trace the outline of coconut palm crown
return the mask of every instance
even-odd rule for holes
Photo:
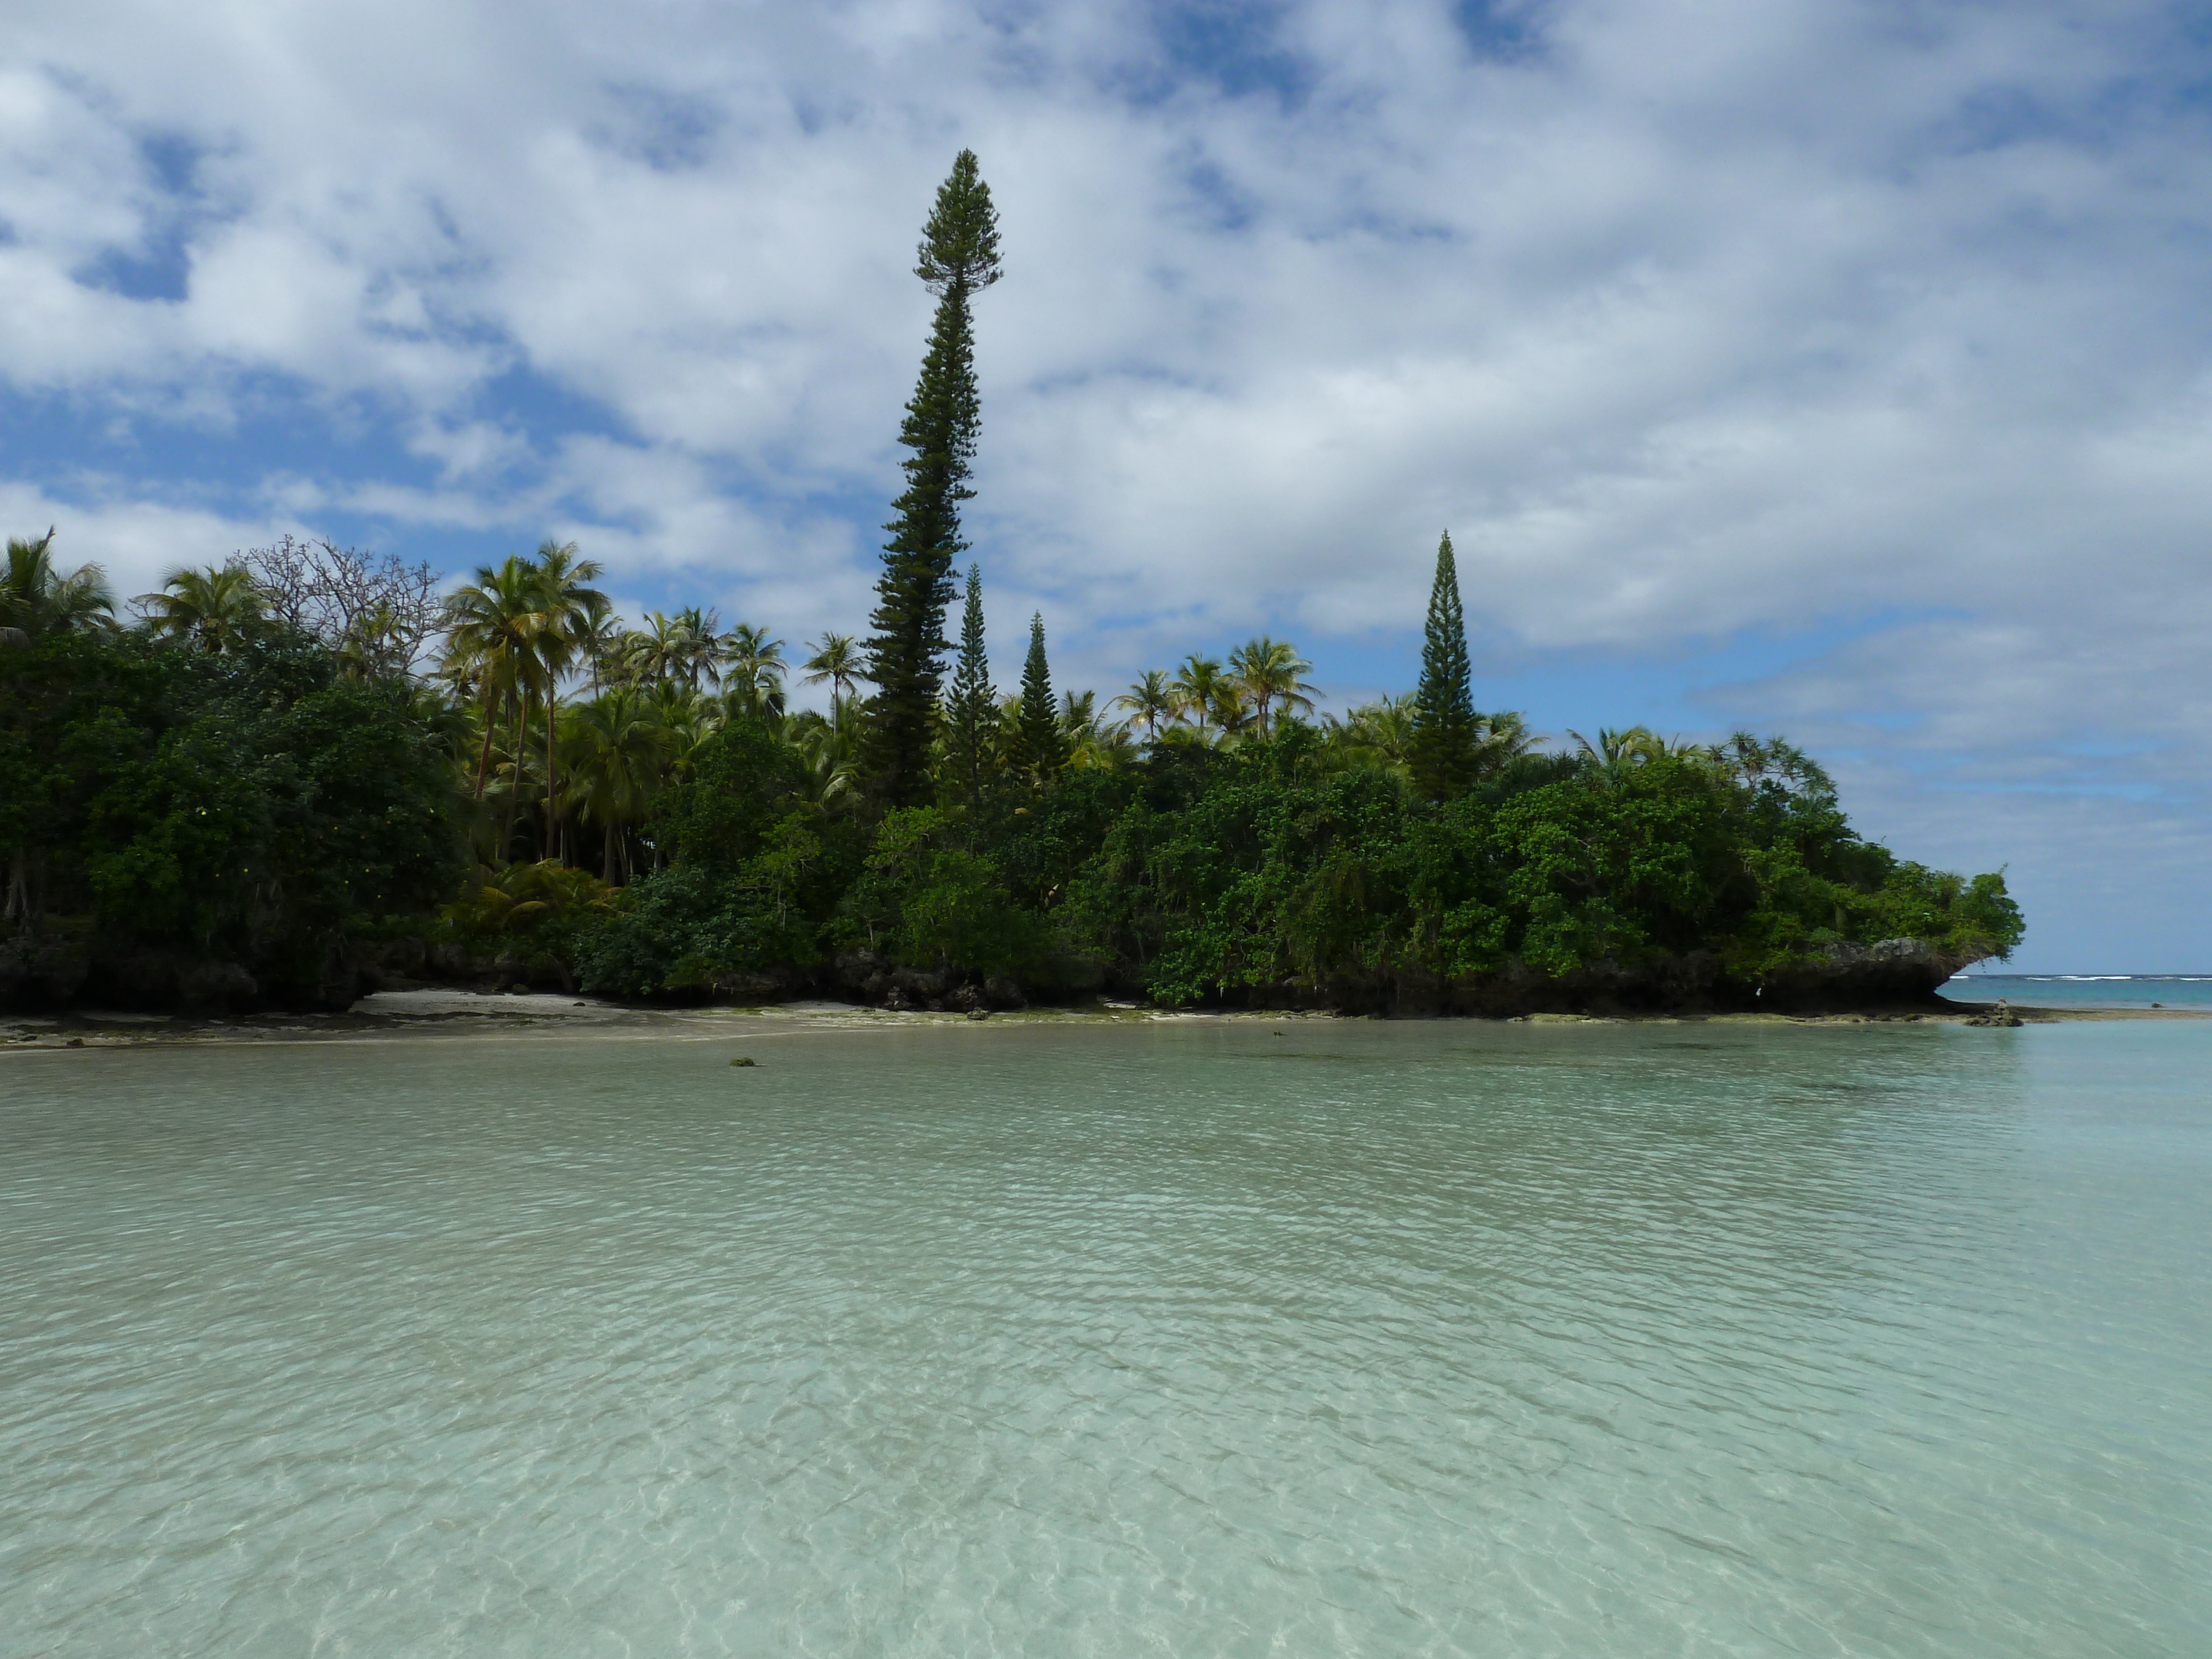
[[[245,634],[264,618],[266,605],[250,573],[240,564],[232,563],[198,569],[182,568],[171,571],[159,592],[140,596],[137,603],[153,630],[209,653],[220,653],[236,645]]]
[[[115,602],[100,565],[88,563],[65,574],[54,568],[51,550],[57,532],[52,528],[36,539],[10,538],[7,544],[5,572],[0,574],[0,644],[27,644],[41,635],[92,627],[113,628]]]

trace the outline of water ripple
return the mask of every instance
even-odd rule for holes
[[[2212,1650],[2212,1321],[2204,1311],[2212,1031],[2185,1027],[1743,1029],[1363,1024],[1030,1030],[992,1026],[636,1045],[574,1041],[9,1055],[0,1086],[0,1629],[21,1655],[1455,1654],[2149,1655]]]

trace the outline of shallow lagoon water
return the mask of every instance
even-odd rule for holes
[[[2212,975],[2059,975],[1960,973],[1942,985],[1938,994],[1952,1001],[1985,1004],[2002,998],[2019,1006],[2068,1009],[2142,1009],[2212,1010]]]
[[[2212,1651],[2211,1022],[2021,1028],[1285,1024],[1025,1024],[492,1038],[25,1054],[0,1057],[0,1626],[9,1654],[2155,1655]]]

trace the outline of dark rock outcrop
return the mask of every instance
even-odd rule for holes
[[[1937,1005],[1939,987],[1975,958],[1940,952],[1922,940],[1904,937],[1869,945],[1843,943],[1828,946],[1822,958],[1794,964],[1765,975],[1759,1006],[1790,1012],[1834,1012],[1859,1008]]]
[[[1453,979],[1406,969],[1232,988],[1208,1002],[1223,1008],[1320,1010],[1386,1017],[1466,1016],[1505,1018],[1541,1012],[1606,1015],[1762,1012],[1809,1013],[1945,1008],[1937,988],[1972,959],[1939,952],[1918,939],[1897,939],[1869,945],[1838,944],[1758,976],[1732,969],[1716,952],[1692,952],[1626,964],[1601,960],[1559,976],[1522,967]],[[568,963],[522,944],[493,955],[415,938],[333,945],[270,961],[233,962],[106,945],[85,933],[58,930],[0,937],[0,1011],[100,1007],[205,1015],[344,1008],[366,992],[436,983],[501,991],[519,986],[573,994],[576,985]],[[661,1000],[768,1004],[823,994],[890,1009],[972,1012],[1081,999],[1104,985],[1139,1000],[1145,994],[1137,980],[1085,962],[1054,963],[1047,985],[900,967],[867,949],[849,949],[826,967],[719,975],[665,994]]]
[[[52,933],[38,936],[24,933],[0,939],[0,1011],[43,1011],[76,1005],[92,969],[93,954],[88,939],[78,935]]]
[[[94,1008],[215,1017],[266,1012],[339,1012],[366,992],[421,982],[393,961],[423,973],[430,967],[422,944],[412,940],[391,945],[337,941],[243,961],[103,940],[91,934],[56,929],[35,935],[22,933],[0,939],[0,1012]]]
[[[1401,1018],[1455,1016],[1509,1018],[1532,1013],[1611,1015],[1745,1012],[1820,1013],[1872,1009],[1928,1009],[1947,1006],[1936,994],[1940,985],[1974,958],[1947,955],[1917,939],[1899,939],[1871,945],[1841,944],[1760,976],[1734,971],[1715,953],[1692,952],[1632,963],[1599,960],[1562,975],[1522,968],[1450,979],[1413,971],[1334,977],[1320,983],[1288,980],[1269,986],[1237,988],[1220,997],[1220,1006],[1251,1009],[1309,1009]]]

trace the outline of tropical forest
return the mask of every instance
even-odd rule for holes
[[[1827,1007],[1924,1000],[1958,966],[2010,951],[2023,927],[2000,872],[1966,878],[1916,865],[1855,834],[1820,764],[1778,736],[1686,744],[1640,726],[1541,738],[1523,713],[1478,710],[1451,538],[1437,544],[1417,684],[1341,714],[1318,711],[1310,661],[1273,636],[1135,672],[1121,690],[1056,685],[1041,617],[1013,621],[1026,649],[1018,685],[994,684],[987,647],[985,576],[962,533],[982,421],[974,356],[975,303],[1001,276],[998,220],[972,154],[961,154],[927,217],[915,270],[935,302],[927,353],[897,434],[905,455],[870,616],[803,642],[698,606],[625,619],[586,549],[554,539],[451,580],[428,565],[297,537],[170,573],[157,591],[125,599],[94,563],[67,564],[56,531],[11,538],[0,581],[0,1007],[344,1008],[366,989],[439,982],[653,1000],[767,1002],[806,997],[970,1012],[1109,997],[1168,1007],[1312,1007],[1385,1014]]]

